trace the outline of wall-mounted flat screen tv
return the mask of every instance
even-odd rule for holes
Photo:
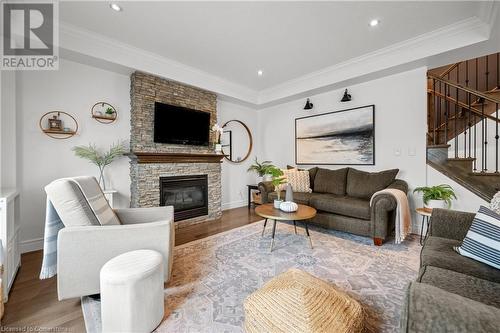
[[[189,145],[208,146],[209,142],[210,120],[210,113],[172,105],[155,102],[154,119],[154,142],[161,143]]]

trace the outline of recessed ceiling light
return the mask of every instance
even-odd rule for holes
[[[380,22],[378,19],[374,19],[370,21],[369,24],[372,28],[373,27],[377,26]]]
[[[258,70],[257,72],[258,76],[263,76],[263,71],[262,70]]]
[[[115,3],[111,3],[110,5],[111,6],[109,7],[115,11],[120,12],[122,9],[119,5]]]

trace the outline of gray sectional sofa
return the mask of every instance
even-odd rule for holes
[[[453,250],[453,246],[459,246],[467,233],[475,214],[441,209],[434,209],[432,214],[429,235],[425,242],[421,252],[420,270],[417,280],[409,285],[407,292],[401,320],[401,332],[409,333],[426,332],[469,332],[480,333],[500,331],[500,270],[469,258],[462,256]]]
[[[395,169],[372,173],[362,171],[351,168],[332,170],[315,167],[308,170],[309,174],[312,193],[294,192],[294,201],[300,204],[305,204],[317,208],[318,214],[310,221],[321,226],[373,238],[375,245],[382,245],[383,241],[392,233],[394,225],[396,202],[392,195],[385,194],[377,195],[370,207],[370,199],[375,192],[387,188],[395,188],[407,193],[408,187],[407,182],[395,178],[399,170]],[[258,184],[263,203],[273,202],[278,196],[270,182],[262,182]]]

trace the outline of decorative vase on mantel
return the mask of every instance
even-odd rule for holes
[[[218,154],[222,153],[222,144],[218,143],[216,143],[215,146],[215,152]]]

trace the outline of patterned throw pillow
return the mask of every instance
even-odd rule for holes
[[[495,268],[500,269],[500,215],[485,207],[481,206],[473,221],[471,226],[461,246],[454,248],[459,254],[484,263]]]
[[[490,207],[489,208],[498,214],[500,214],[500,191],[495,194],[490,203]]]
[[[305,192],[309,193],[313,191],[310,187],[310,182],[309,173],[307,170],[290,169],[286,170],[282,170],[287,181],[292,187],[293,192]],[[282,191],[286,189],[286,183],[279,186]]]

